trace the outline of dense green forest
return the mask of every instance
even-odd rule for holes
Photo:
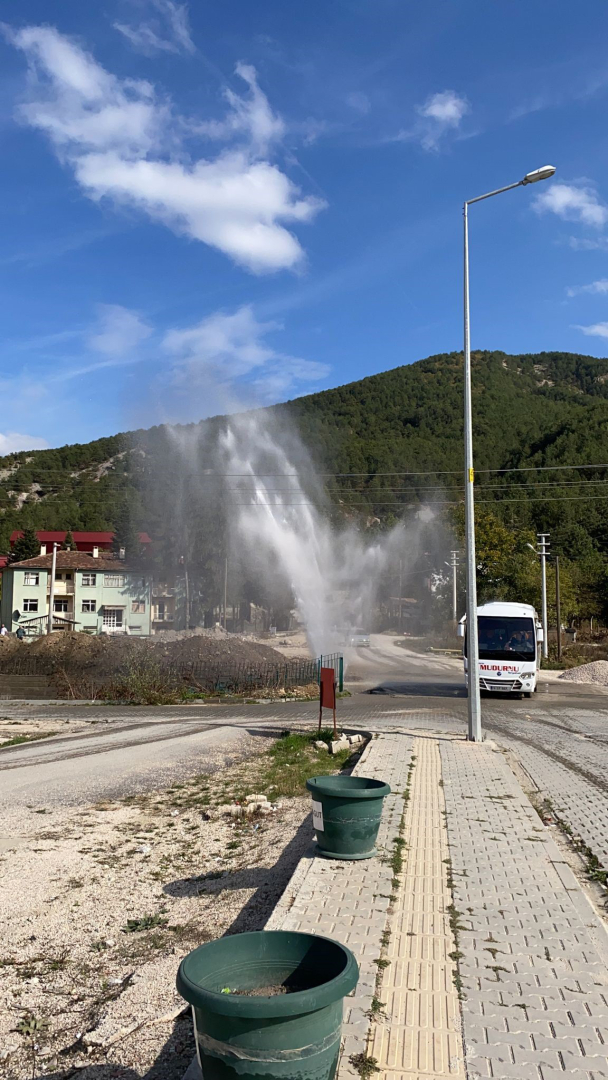
[[[608,401],[608,360],[566,353],[507,355],[500,352],[476,352],[473,357],[473,395],[477,499],[480,527],[480,570],[482,591],[506,596],[518,589],[519,557],[538,529],[551,532],[552,549],[563,558],[565,602],[571,614],[605,614],[608,573],[608,466]],[[135,527],[148,530],[154,541],[156,559],[165,566],[196,563],[203,592],[214,593],[225,539],[226,479],[213,471],[213,447],[226,422],[222,417],[181,428],[176,435],[161,427],[50,450],[16,453],[0,459],[0,546],[5,552],[11,530],[29,525],[41,528],[102,529],[116,527],[128,508]],[[385,529],[399,519],[405,509],[429,502],[450,520],[458,534],[461,519],[463,355],[454,351],[264,410],[273,423],[296,428],[325,482],[335,517],[346,517],[363,529]]]

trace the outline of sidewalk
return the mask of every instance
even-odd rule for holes
[[[361,967],[361,980],[345,1007],[344,1044],[338,1080],[351,1080],[373,1064],[387,1080],[477,1080],[481,1078],[532,1080],[608,1080],[608,936],[604,926],[511,771],[503,753],[490,744],[472,745],[457,735],[411,730],[374,737],[355,771],[387,780],[394,790],[385,805],[378,857],[364,862],[342,863],[315,858],[311,852],[301,861],[267,928],[310,930],[336,937],[354,950]],[[403,867],[391,856],[402,850]],[[201,1076],[195,1066],[187,1078]],[[402,836],[407,847],[394,843]]]

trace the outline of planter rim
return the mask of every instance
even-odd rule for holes
[[[324,775],[310,778],[306,781],[306,786],[309,791],[328,797],[355,799],[372,799],[383,798],[390,794],[391,790],[390,785],[374,778]],[[350,780],[364,780],[372,786],[364,788],[349,785]]]
[[[214,1013],[227,1016],[268,1018],[294,1016],[312,1012],[332,1004],[349,994],[356,986],[359,975],[358,963],[350,949],[334,939],[320,935],[288,931],[275,930],[271,931],[256,931],[220,938],[200,946],[183,959],[178,970],[176,985],[178,991],[183,998],[196,1008],[200,1007]],[[196,962],[192,959],[214,945],[219,952],[219,943],[224,942],[234,945],[235,940],[274,936],[281,937],[288,935],[326,943],[341,950],[345,957],[345,966],[339,975],[317,986],[289,994],[272,997],[251,997],[210,991],[199,985],[189,971]]]

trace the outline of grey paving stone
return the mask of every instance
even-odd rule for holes
[[[587,1080],[599,1080],[608,1069],[608,1045],[590,1031],[593,1025],[603,1030],[608,1022],[608,973],[597,950],[597,935],[606,933],[589,906],[580,908],[578,886],[567,888],[556,864],[559,854],[501,754],[487,747],[442,740],[441,748],[450,852],[454,868],[468,869],[468,874],[454,874],[454,901],[460,926],[459,949],[464,955],[461,963],[463,1023],[470,1075],[541,1080],[579,1075]]]

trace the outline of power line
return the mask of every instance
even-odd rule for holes
[[[519,499],[506,499],[476,500],[476,505],[486,505],[495,507],[502,504],[515,502],[528,503],[555,501],[597,501],[608,500],[608,494],[596,496],[543,496]],[[284,501],[268,502],[252,500],[246,502],[235,503],[231,504],[238,507],[257,506],[278,509],[297,506],[318,506],[315,502],[308,500],[297,502],[288,502]],[[363,507],[369,510],[380,506],[393,507],[397,509],[421,504],[405,501],[401,502],[395,501],[388,502],[375,500],[371,502],[349,502],[346,507]],[[463,505],[463,501],[429,500],[429,504],[433,506],[454,506]]]
[[[306,468],[318,477],[345,478],[420,476],[462,475],[463,469],[387,472],[317,472],[308,464]],[[543,466],[516,467],[493,469],[474,469],[477,474],[541,471],[587,469],[608,469],[608,463],[598,463],[596,464],[583,464]],[[237,473],[213,473],[214,477],[229,477],[253,479],[272,477],[296,478],[298,474],[295,470],[293,473],[277,472]]]

